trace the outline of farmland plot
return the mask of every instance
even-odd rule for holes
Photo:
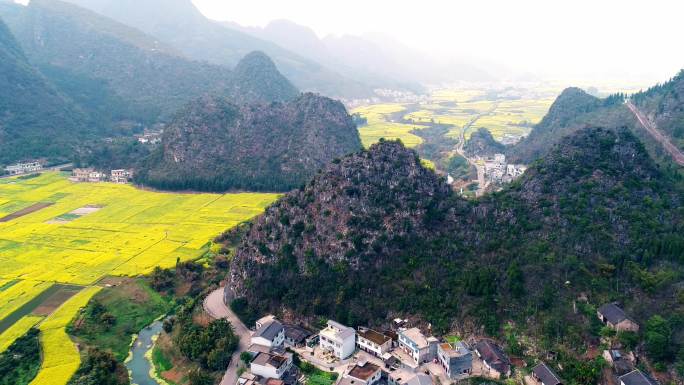
[[[0,321],[10,320],[0,336],[0,347],[7,347],[24,332],[40,321],[35,315],[48,315],[38,326],[43,331],[41,342],[47,359],[57,358],[62,354],[73,358],[75,349],[63,328],[74,316],[92,289],[88,288],[67,301],[52,314],[39,314],[51,306],[43,306],[34,314],[18,314],[31,303],[56,285],[66,284],[93,287],[103,277],[111,275],[134,276],[151,272],[156,266],[173,267],[178,259],[182,261],[198,258],[208,250],[212,238],[227,229],[260,213],[277,198],[277,194],[238,193],[234,194],[178,194],[143,191],[130,186],[105,183],[72,183],[61,173],[46,173],[38,177],[24,180],[13,178],[0,180],[0,218],[22,213],[0,223]],[[63,384],[62,380],[75,366],[53,361],[44,364],[39,377],[44,380],[50,377],[50,383]]]

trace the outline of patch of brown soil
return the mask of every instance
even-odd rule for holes
[[[0,222],[8,222],[12,220],[38,211],[54,204],[50,202],[42,202],[38,203],[32,205],[28,207],[17,211],[13,213],[0,218]]]

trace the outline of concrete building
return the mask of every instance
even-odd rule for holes
[[[281,346],[283,344],[285,337],[285,330],[283,324],[276,319],[274,317],[272,320],[264,322],[257,322],[258,327],[259,326],[251,338],[251,343],[255,345],[260,345],[272,348]]]
[[[477,355],[483,362],[485,370],[493,377],[498,378],[502,378],[510,376],[511,370],[511,366],[510,361],[500,348],[492,341],[488,340],[480,340],[475,346],[475,351]]]
[[[435,358],[438,342],[434,337],[425,337],[418,328],[410,328],[412,329],[400,330],[399,333],[399,345],[401,349],[412,357],[416,364],[422,364]]]
[[[270,378],[281,379],[292,366],[292,353],[286,353],[282,355],[278,355],[269,353],[259,353],[252,361],[250,364],[250,370],[253,375],[260,376],[267,379]]]
[[[72,172],[72,176],[68,178],[70,181],[75,182],[88,182],[90,174],[95,170],[91,168],[75,168]]]
[[[617,331],[631,331],[636,332],[639,330],[639,326],[635,321],[628,317],[624,311],[615,303],[610,303],[600,307],[597,312],[598,318],[607,326]]]
[[[379,382],[382,376],[382,371],[379,366],[369,362],[359,362],[352,367],[343,377],[339,385],[373,385]]]
[[[386,353],[390,351],[392,347],[392,338],[386,335],[371,329],[362,328],[357,333],[357,339],[356,341],[358,348],[374,355],[378,357],[382,357]]]
[[[334,356],[340,359],[346,359],[354,353],[356,345],[356,334],[355,330],[334,321],[328,321],[326,328],[319,333],[320,338],[319,343],[321,348],[334,354]]]
[[[114,183],[125,184],[129,182],[133,175],[133,174],[132,170],[120,169],[116,169],[118,170],[111,170],[111,172],[110,181]]]
[[[19,175],[31,173],[38,172],[43,170],[43,166],[38,162],[27,162],[25,163],[18,163],[14,165],[7,166],[5,169],[6,172],[11,175]]]
[[[472,353],[463,342],[458,342],[454,344],[444,343],[438,345],[437,350],[437,357],[440,364],[445,371],[448,377],[452,379],[458,379],[469,375],[472,371]]]
[[[555,372],[550,369],[546,364],[540,363],[532,369],[531,378],[533,382],[539,385],[564,385],[560,379]]]

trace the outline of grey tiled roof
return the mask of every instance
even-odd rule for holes
[[[611,324],[616,324],[625,320],[629,319],[625,312],[618,306],[614,303],[610,303],[600,307],[598,310]]]
[[[544,385],[559,385],[563,383],[554,372],[544,363],[541,363],[536,366],[532,370],[536,377],[542,381]]]
[[[278,334],[283,330],[283,326],[277,319],[272,321],[265,324],[255,332],[254,337],[261,337],[266,339],[272,342]]]

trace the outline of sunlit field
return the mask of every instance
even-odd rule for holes
[[[378,104],[376,105],[357,108],[351,112],[360,114],[368,120],[368,124],[359,128],[359,131],[363,146],[367,148],[374,143],[378,142],[382,138],[390,140],[400,139],[407,147],[415,147],[423,142],[423,140],[410,132],[417,129],[425,128],[425,126],[410,124],[404,124],[392,121],[391,115],[401,112],[405,110],[405,106],[401,104]]]
[[[62,329],[73,317],[101,278],[111,275],[134,276],[151,272],[156,266],[172,268],[177,262],[199,258],[208,250],[212,238],[227,229],[260,213],[277,198],[277,194],[246,193],[232,194],[177,194],[142,191],[131,186],[106,183],[71,183],[64,174],[46,173],[38,177],[24,180],[13,178],[0,180],[0,322],[16,319],[0,336],[0,347],[4,348],[42,319],[32,316],[25,308],[42,299],[38,297],[55,284],[67,284],[88,287],[67,301],[39,325],[45,360],[35,384],[62,383],[67,382],[37,382],[72,373],[78,366],[78,354]],[[44,207],[17,217],[6,216],[44,202]],[[60,355],[69,356],[69,368],[49,359]]]
[[[508,137],[519,138],[528,135],[533,125],[539,122],[547,112],[554,99],[556,92],[522,92],[525,96],[511,96],[504,93],[499,96],[495,91],[475,90],[436,90],[429,97],[429,101],[418,104],[379,104],[357,108],[353,111],[360,114],[368,119],[368,125],[360,128],[362,140],[366,147],[382,138],[392,139],[399,138],[412,148],[422,143],[422,139],[411,132],[431,124],[439,124],[451,126],[445,137],[459,139],[462,133],[467,141],[471,134],[480,128],[487,128],[497,140],[503,140]]]

